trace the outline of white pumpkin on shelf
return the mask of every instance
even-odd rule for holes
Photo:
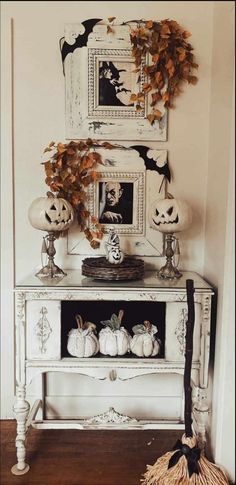
[[[70,355],[77,357],[89,357],[98,353],[99,349],[99,343],[97,338],[95,334],[96,326],[93,322],[83,322],[81,315],[76,315],[76,319],[78,327],[77,329],[71,329],[68,335],[67,349]]]
[[[120,310],[117,317],[117,315],[112,313],[110,320],[100,321],[106,327],[99,332],[99,338],[100,352],[105,355],[115,356],[118,355],[123,355],[130,351],[130,343],[131,337],[125,328],[121,326],[121,322],[124,314],[124,310]]]
[[[156,356],[160,352],[161,342],[159,339],[155,338],[155,335],[158,331],[156,326],[151,324],[149,321],[144,321],[144,324],[135,325],[132,329],[135,335],[132,338],[130,344],[131,352],[136,355],[140,357],[151,357]]]

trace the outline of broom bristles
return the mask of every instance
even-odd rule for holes
[[[198,461],[199,469],[199,474],[194,473],[189,477],[187,460],[185,456],[181,456],[177,464],[168,469],[170,459],[176,451],[171,451],[158,458],[154,465],[147,465],[147,470],[141,482],[145,485],[230,485],[226,475],[223,470],[216,465],[211,463],[202,453]],[[183,442],[191,447],[196,445],[191,446],[188,438],[182,439]],[[192,444],[194,439],[190,438]]]

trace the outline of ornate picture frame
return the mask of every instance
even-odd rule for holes
[[[163,247],[164,239],[162,234],[152,228],[149,222],[149,214],[153,201],[164,196],[164,181],[168,169],[167,150],[153,149],[143,145],[126,146],[118,146],[114,149],[96,148],[100,153],[104,164],[98,167],[99,179],[88,187],[88,209],[91,215],[100,218],[104,208],[104,196],[107,183],[118,184],[117,192],[121,189],[127,205],[131,204],[131,219],[114,223],[114,221],[101,221],[105,233],[99,249],[91,249],[87,240],[75,221],[68,232],[67,243],[67,254],[80,256],[85,255],[104,255],[104,242],[110,227],[113,226],[120,237],[121,246],[125,254],[137,256],[163,256]],[[113,207],[112,212],[124,214],[125,213]]]
[[[139,70],[135,69],[135,62],[132,52],[130,40],[130,25],[115,25],[112,35],[107,34],[107,26],[100,21],[90,28],[85,41],[79,39],[85,36],[82,24],[66,24],[65,31],[63,57],[65,78],[66,102],[66,139],[88,138],[110,140],[138,140],[167,141],[167,110],[160,121],[156,120],[152,125],[147,118],[150,111],[150,104],[147,98],[140,110],[136,110],[134,104],[130,100],[130,95],[138,92],[146,80],[143,67],[149,63],[148,58],[143,58]]]
[[[117,234],[132,235],[137,234],[144,235],[144,218],[145,202],[144,198],[145,190],[145,172],[112,172],[101,172],[99,179],[95,184],[95,187],[89,187],[88,195],[90,200],[89,209],[92,214],[98,218],[99,222],[103,225],[105,233],[109,233],[110,227],[114,226]]]

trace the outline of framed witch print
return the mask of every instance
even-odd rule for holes
[[[65,76],[66,134],[67,139],[89,138],[108,140],[138,140],[167,141],[167,110],[163,107],[163,116],[152,124],[147,118],[151,111],[149,96],[137,104],[136,100],[137,93],[141,92],[147,82],[145,70],[149,64],[148,56],[143,56],[138,69],[136,67],[130,40],[131,25],[115,25],[111,34],[108,33],[107,24],[99,19],[90,19],[80,24],[66,24],[65,29],[65,37],[61,39],[61,51]]]

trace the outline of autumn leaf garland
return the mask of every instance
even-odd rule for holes
[[[191,35],[191,33],[182,28],[175,20],[166,19],[161,21],[145,20],[128,21],[123,24],[130,25],[130,37],[132,48],[132,55],[135,60],[135,72],[140,73],[142,68],[148,81],[142,84],[139,77],[139,84],[140,88],[138,92],[131,94],[130,102],[134,103],[136,107],[136,111],[141,111],[147,98],[152,111],[146,116],[150,123],[154,124],[155,120],[160,121],[163,116],[163,107],[170,108],[174,107],[174,98],[182,93],[182,88],[184,81],[192,84],[196,84],[197,78],[193,73],[193,69],[198,69],[198,64],[194,62],[193,48],[187,40]],[[114,16],[107,19],[109,23],[107,33],[114,32]]]
[[[192,74],[192,70],[198,68],[198,64],[194,63],[193,48],[187,40],[191,33],[183,29],[176,21],[167,19],[162,21],[139,21],[137,28],[131,30],[130,37],[132,48],[132,54],[135,59],[136,69],[140,69],[142,60],[150,55],[152,63],[149,65],[145,64],[143,68],[149,82],[144,83],[138,93],[131,96],[131,100],[136,103],[136,109],[139,111],[146,97],[149,93],[150,105],[153,111],[147,117],[152,125],[156,120],[160,120],[163,114],[157,107],[159,102],[163,103],[166,108],[174,108],[173,99],[183,91],[181,89],[184,82],[192,84],[196,84],[198,78]]]
[[[64,198],[70,202],[74,209],[81,231],[83,231],[92,248],[98,248],[103,235],[103,229],[97,218],[91,215],[86,207],[87,195],[86,189],[88,185],[95,182],[99,178],[99,174],[96,170],[97,164],[103,164],[101,156],[95,149],[99,147],[108,149],[112,149],[113,145],[108,142],[99,143],[89,139],[82,141],[71,141],[68,143],[58,143],[52,142],[45,148],[44,153],[50,152],[49,160],[43,163],[46,176],[45,182],[50,188],[51,192],[57,193],[58,197]]]

